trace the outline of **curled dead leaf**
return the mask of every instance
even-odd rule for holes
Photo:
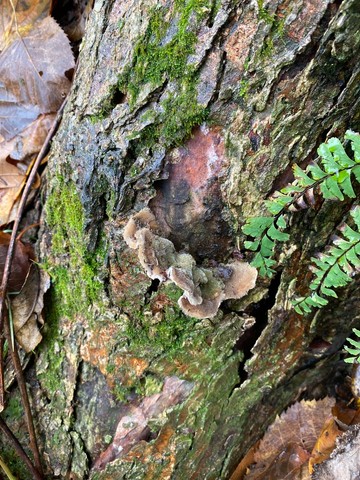
[[[33,264],[25,283],[20,293],[11,302],[12,313],[15,335],[18,342],[23,349],[27,352],[33,351],[41,341],[42,337],[39,328],[39,324],[43,324],[44,320],[42,314],[44,304],[43,301],[44,294],[50,286],[50,277],[45,271],[38,268],[37,265]]]
[[[311,454],[311,458],[309,460],[309,470],[311,474],[313,471],[313,466],[324,461],[328,458],[335,447],[337,437],[343,433],[338,427],[334,418],[331,418],[326,421],[324,426],[316,442]]]
[[[14,255],[11,266],[10,275],[8,285],[8,292],[19,292],[22,288],[29,273],[32,262],[35,258],[35,254],[31,245],[22,242],[18,240],[16,243]],[[2,278],[4,270],[5,261],[10,241],[11,236],[7,233],[0,231],[0,278]]]

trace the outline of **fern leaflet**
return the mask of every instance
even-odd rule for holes
[[[354,340],[350,338],[347,338],[347,341],[350,343],[351,347],[345,346],[344,347],[345,350],[352,355],[352,356],[345,359],[343,360],[347,363],[360,363],[360,341]],[[353,328],[353,331],[360,340],[360,330]]]
[[[297,298],[293,303],[295,311],[300,314],[310,313],[313,307],[321,307],[327,304],[328,300],[323,297],[337,297],[335,288],[344,286],[352,281],[352,277],[360,268],[360,207],[356,206],[350,213],[354,220],[357,231],[346,225],[342,228],[342,237],[335,237],[333,244],[326,253],[319,254],[317,258],[311,258],[315,265],[312,267],[315,277],[310,284],[310,288],[312,292],[309,296]]]

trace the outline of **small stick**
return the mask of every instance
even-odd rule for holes
[[[35,468],[26,453],[17,439],[13,434],[0,415],[0,429],[7,438],[18,455],[23,461],[28,469],[34,480],[43,480],[43,478]]]
[[[5,406],[5,390],[4,371],[4,344],[5,340],[2,334],[0,332],[0,412],[4,410]]]
[[[4,314],[5,320],[4,325],[5,335],[9,346],[9,350],[14,368],[21,395],[21,397],[24,409],[25,419],[30,438],[30,447],[33,453],[36,468],[42,475],[42,468],[39,450],[37,445],[36,436],[31,410],[30,404],[23,372],[21,362],[18,353],[16,340],[14,340],[14,345],[11,346],[12,339],[7,311],[5,311]]]
[[[20,232],[16,239],[18,241],[20,241],[23,235],[29,230],[36,227],[40,226],[40,224],[41,223],[37,222],[30,225],[29,225]]]

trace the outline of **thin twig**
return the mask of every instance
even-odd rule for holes
[[[12,349],[11,345],[11,334],[8,315],[5,309],[4,316],[4,330],[5,336],[9,345],[9,349],[17,380],[21,395],[22,403],[23,403],[25,419],[30,439],[30,447],[33,453],[36,468],[42,476],[42,468],[40,455],[36,439],[36,435],[32,416],[31,409],[24,376],[21,363],[17,349],[17,342],[15,341]]]
[[[9,468],[6,464],[1,456],[0,457],[0,465],[2,469],[6,475],[9,480],[17,480],[15,476],[14,476]]]
[[[13,434],[1,416],[0,417],[0,429],[3,433],[8,439],[10,443],[18,455],[23,461],[28,469],[34,480],[43,480],[42,476],[35,468],[26,453],[17,439]]]

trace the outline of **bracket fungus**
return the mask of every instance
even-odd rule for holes
[[[246,262],[234,261],[228,264],[219,264],[215,267],[207,268],[196,265],[195,259],[188,253],[177,252],[171,241],[158,235],[159,228],[154,215],[149,208],[145,208],[130,218],[124,229],[123,236],[125,241],[129,247],[136,250],[141,265],[149,277],[164,282],[171,281],[184,291],[178,302],[182,310],[186,315],[201,319],[214,317],[217,312],[222,301],[229,299],[238,299],[246,295],[250,289],[254,288],[257,276],[257,270]]]

